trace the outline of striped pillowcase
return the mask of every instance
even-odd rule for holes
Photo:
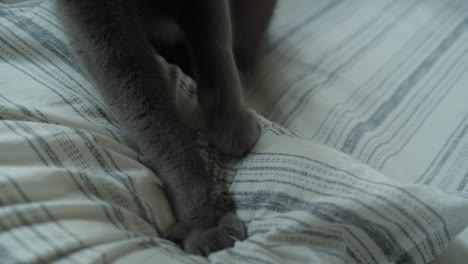
[[[207,259],[187,255],[170,242],[161,239],[159,235],[173,224],[174,219],[162,185],[125,132],[121,130],[72,57],[54,12],[54,1],[46,1],[32,8],[8,8],[0,3],[0,150],[0,228],[0,257],[5,263],[50,263],[54,261],[86,263],[316,263],[427,263],[443,250],[452,238],[468,224],[468,201],[462,197],[449,195],[424,185],[398,183],[365,165],[334,149],[302,139],[298,134],[259,117],[263,128],[262,137],[251,154],[243,160],[226,164],[221,162],[220,155],[208,147],[204,133],[196,121],[199,111],[194,95],[195,84],[174,67],[168,65],[168,74],[176,87],[176,96],[181,114],[193,129],[193,136],[210,172],[233,196],[238,213],[248,226],[249,239],[235,243],[235,247],[213,254]]]

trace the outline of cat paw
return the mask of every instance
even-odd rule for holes
[[[247,110],[243,109],[233,114],[215,113],[210,119],[208,125],[208,138],[210,143],[222,152],[227,155],[235,158],[239,158],[244,156],[248,153],[258,140],[261,130],[254,113]]]
[[[243,223],[236,215],[229,213],[222,217],[217,227],[204,227],[190,226],[190,224],[184,223],[179,223],[174,226],[166,238],[179,244],[180,244],[187,253],[203,256],[207,256],[212,253],[218,251],[234,246],[235,240],[244,240],[246,237],[245,227]]]

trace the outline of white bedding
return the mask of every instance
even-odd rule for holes
[[[468,24],[466,1],[371,0],[367,1],[311,0],[281,1],[272,30],[272,37],[259,78],[246,94],[249,102],[259,113],[297,132],[293,132],[258,116],[263,126],[263,134],[253,153],[241,161],[225,165],[220,162],[217,153],[206,147],[203,131],[197,128],[197,105],[193,96],[194,84],[173,67],[167,67],[176,89],[181,114],[188,120],[208,168],[219,181],[229,188],[236,203],[237,212],[248,226],[249,238],[232,248],[212,255],[207,259],[187,255],[170,242],[159,239],[159,234],[174,222],[160,182],[102,102],[70,54],[54,10],[54,1],[32,1],[27,4],[0,0],[0,186],[0,263],[358,263],[428,263],[443,251],[454,237],[468,226],[468,203],[465,178],[467,136],[466,131],[468,107],[465,103],[468,60],[464,59]],[[462,257],[462,244],[457,243],[443,258]]]

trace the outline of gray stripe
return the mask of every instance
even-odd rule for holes
[[[117,229],[121,229],[117,223],[113,218],[108,210],[109,209],[114,209],[114,213],[117,209],[113,206],[109,206],[108,203],[95,197],[102,197],[98,192],[96,188],[91,184],[90,180],[86,174],[79,172],[77,174],[73,173],[62,164],[58,157],[52,149],[44,139],[40,135],[36,133],[30,128],[26,125],[19,122],[14,122],[17,127],[25,133],[23,137],[27,140],[28,137],[26,135],[28,135],[33,138],[38,145],[42,147],[49,159],[56,167],[65,169],[67,173],[75,183],[79,190],[90,200],[100,204],[106,216],[109,220]],[[78,153],[80,156],[79,152],[75,151],[70,152],[70,148],[68,146],[64,150],[70,158],[74,158],[72,153]],[[88,190],[90,190],[93,195],[90,194],[89,191],[85,191],[84,187],[78,181],[78,177],[83,181]],[[61,142],[62,146],[66,146],[68,142]]]
[[[294,155],[282,153],[251,153],[256,155],[271,156],[297,158],[324,166],[333,170],[344,173],[349,176],[361,181],[374,184],[378,186],[383,186],[388,188],[394,191],[400,192],[418,203],[440,221],[440,224],[443,228],[444,233],[446,236],[446,240],[451,240],[450,234],[447,229],[447,225],[444,219],[431,207],[424,202],[413,195],[406,190],[397,186],[392,185],[377,181],[373,181],[356,175],[348,171],[338,168],[326,163],[316,160],[311,159],[307,157],[299,155]]]
[[[68,89],[64,91],[71,97],[75,99],[78,98],[70,91],[76,92],[72,87],[79,87],[86,92],[86,95],[79,94],[80,96],[87,100],[104,119],[111,124],[117,123],[115,120],[110,118],[100,106],[99,102],[94,95],[90,95],[90,92],[76,80],[69,75],[69,73],[65,71],[60,67],[52,62],[50,58],[41,53],[22,38],[18,36],[15,32],[11,30],[6,27],[2,27],[10,33],[10,37],[15,37],[15,40],[10,38],[11,41],[9,42],[6,37],[1,39],[9,48],[13,50],[23,58],[27,58],[29,60],[29,64],[35,66],[52,79],[56,81]],[[31,52],[30,52],[29,56],[15,46],[18,42],[22,43],[29,48]],[[51,65],[56,66],[56,69],[64,74],[66,78],[65,79],[61,76],[51,71],[47,71],[46,66]],[[40,59],[41,58],[48,62],[50,64],[38,63]],[[70,85],[66,82],[69,80],[75,82],[76,86]],[[92,116],[94,115],[90,112],[84,108],[86,113],[87,112]],[[35,39],[40,42],[44,40],[39,39]],[[79,100],[75,100],[82,105],[83,105]],[[6,36],[8,36],[5,32],[1,32]],[[30,57],[31,56],[37,56],[37,58]]]
[[[275,42],[271,44],[268,48],[268,53],[272,52],[275,49],[283,42],[291,37],[302,29],[305,28],[306,25],[310,24],[319,19],[329,12],[339,4],[344,1],[342,0],[334,0],[329,3],[327,3],[324,7],[319,9],[315,12],[309,16],[303,21],[296,25],[282,36],[275,40]]]
[[[424,184],[430,184],[439,173],[442,168],[447,162],[454,149],[459,145],[459,143],[468,131],[468,113],[467,113],[457,127],[453,131],[452,133],[445,142],[437,154],[421,176],[415,183],[421,183],[424,179]]]
[[[33,142],[29,138],[25,137],[24,137],[10,124],[9,123],[11,122],[0,122],[1,123],[3,124],[11,131],[16,135],[20,137],[23,137],[23,139],[30,147],[32,151],[36,154],[39,159],[44,165],[49,166],[49,162],[46,159],[40,152],[39,150]],[[0,120],[2,120],[5,118],[0,115]],[[0,108],[1,110],[1,106]]]
[[[149,218],[146,209],[152,211],[150,206],[145,207],[146,202],[143,202],[135,191],[133,182],[131,177],[127,174],[120,170],[115,166],[111,168],[104,159],[103,155],[99,151],[93,142],[88,138],[86,134],[79,130],[75,130],[75,132],[84,142],[84,144],[88,149],[91,154],[104,172],[115,180],[123,185],[128,191],[131,195],[139,214],[139,216],[149,223],[160,233],[160,230],[158,230],[155,219]],[[109,154],[108,158],[116,165],[115,161]],[[153,212],[150,214],[154,216]]]
[[[5,101],[16,107],[24,116],[29,117],[33,119],[38,122],[46,122],[48,123],[47,117],[44,116],[46,115],[41,114],[39,117],[35,115],[32,111],[23,105],[18,104],[13,101],[12,101],[0,94],[0,99]],[[3,106],[5,105],[0,105],[0,108],[1,106],[3,110],[8,110]],[[2,111],[3,114],[7,112],[8,111]],[[37,109],[35,109],[36,113],[39,112]],[[13,114],[15,113],[10,113]]]
[[[364,114],[372,112],[373,103],[366,109],[361,110],[362,114],[352,117],[348,116],[359,109],[359,107],[369,105],[365,102],[371,100],[370,97],[380,91],[384,92],[389,89],[382,84],[389,82],[395,78],[388,78],[395,75],[399,72],[404,73],[408,72],[403,66],[411,67],[414,64],[410,62],[416,59],[416,55],[426,52],[424,47],[435,41],[435,35],[428,33],[431,30],[421,30],[409,39],[393,56],[378,69],[374,75],[358,88],[353,93],[345,102],[335,105],[328,113],[325,119],[321,123],[318,130],[311,138],[317,139],[322,131],[326,139],[321,141],[328,145],[332,145],[343,137],[343,133],[347,131],[347,127],[355,120],[361,120]],[[443,18],[435,17],[445,29],[447,27],[446,23],[451,21],[453,13],[449,12],[445,12]],[[463,15],[466,10],[466,5],[458,8]],[[332,134],[337,134],[336,140],[331,141]],[[344,109],[348,105],[355,106],[350,109]],[[410,46],[413,50],[408,50]],[[376,99],[380,95],[375,95]],[[394,67],[390,70],[387,68]]]
[[[48,72],[45,68],[46,64],[38,64],[37,60],[29,58],[13,45],[3,38],[0,38],[0,40],[17,53],[22,55],[21,62],[25,58],[29,59],[29,65],[27,66],[33,65],[40,69],[43,73],[67,88],[67,90],[63,90],[68,96],[62,96],[57,89],[50,86],[40,80],[40,79],[44,79],[43,76],[39,76],[39,79],[32,75],[30,71],[25,71],[14,64],[11,65],[42,84],[56,94],[80,116],[89,121],[89,118],[81,113],[82,111],[78,111],[74,105],[69,100],[64,98],[70,97],[75,102],[79,103],[85,112],[91,117],[95,117],[94,114],[87,109],[78,97],[71,93],[71,91],[75,91],[72,87],[66,84],[66,80],[52,72]],[[92,99],[87,96],[83,97],[92,105],[99,115],[107,121],[104,127],[114,138],[116,141],[121,142],[121,140],[115,135],[114,131],[108,128],[107,125],[117,126],[117,121],[106,114],[104,110],[100,107],[99,102],[95,102],[95,97],[86,89],[59,67],[56,68],[60,71],[63,72],[67,75],[67,79],[75,81],[78,86],[83,88],[87,95],[91,95]],[[4,27],[12,36],[16,36],[16,40],[21,42],[36,52],[33,56],[40,56],[42,55],[29,44],[19,37],[12,31]],[[134,144],[126,141],[126,144],[135,148]],[[39,42],[43,42],[45,40],[35,39]],[[50,59],[44,56],[42,58],[46,60]],[[95,119],[100,123],[102,123],[100,119]],[[12,57],[14,55],[8,54]]]
[[[257,192],[253,193],[245,192],[235,192],[236,204],[238,210],[254,210],[267,209],[274,212],[283,213],[293,210],[302,210],[311,214],[324,221],[336,224],[351,225],[357,227],[367,235],[369,239],[373,241],[382,251],[389,262],[393,262],[397,259],[403,257],[407,263],[415,263],[414,259],[397,243],[395,237],[385,229],[385,227],[377,223],[368,220],[353,212],[346,208],[338,206],[334,204],[323,202],[309,202],[301,200],[283,193],[273,192]]]
[[[258,185],[268,183],[272,183],[276,185],[285,185],[297,188],[304,191],[312,192],[321,196],[331,197],[335,197],[350,200],[364,207],[387,222],[392,224],[396,226],[415,246],[415,248],[421,256],[426,256],[422,252],[419,247],[422,246],[428,251],[424,243],[419,244],[415,239],[414,235],[410,235],[406,229],[414,229],[411,227],[405,226],[398,222],[396,222],[390,219],[384,214],[379,212],[374,208],[365,203],[361,200],[353,197],[345,196],[334,194],[333,195],[306,187],[297,183],[279,180],[236,180],[237,183],[241,183],[252,184]],[[410,220],[424,233],[424,236],[419,235],[422,241],[426,237],[430,237],[430,234],[433,230],[430,232],[426,229],[418,222],[417,222],[415,217],[410,217],[407,212],[402,212],[402,209],[394,203],[387,199],[383,199],[387,205],[388,203],[402,213],[402,216],[406,216]],[[430,247],[430,251],[434,257],[436,255],[434,247],[431,240],[427,240]],[[351,185],[344,185],[345,187],[351,189]],[[357,191],[361,192],[365,189],[357,189]],[[281,170],[283,169],[277,168],[275,170]],[[396,244],[396,240],[391,241]],[[439,248],[443,247],[443,245],[439,245]],[[310,178],[314,176],[309,175]],[[291,207],[297,209],[299,208]],[[410,231],[417,232],[412,230]],[[237,199],[236,202],[237,205]]]
[[[82,113],[79,109],[74,106],[74,104],[57,90],[53,87],[41,80],[42,76],[37,77],[31,73],[31,71],[23,69],[15,64],[9,64],[13,67],[22,72],[34,80],[38,83],[44,85],[42,86],[48,89],[55,94],[79,116],[88,121],[91,122],[93,121],[88,118],[93,115],[82,105],[80,106],[85,109],[83,110],[89,114],[89,116],[84,115]],[[125,137],[117,136],[113,129],[110,128],[106,125],[113,125],[109,123],[105,123],[102,127],[112,136],[115,141],[122,143],[122,137],[125,141],[125,144],[133,149],[136,149],[135,145],[130,143]],[[76,96],[71,96],[73,101],[81,104],[82,102]],[[103,123],[99,119],[95,119],[99,123]],[[0,36],[0,42],[4,41]],[[2,55],[0,52],[0,59]],[[114,130],[118,131],[118,128]],[[1,44],[0,47],[1,50]],[[23,59],[25,58],[20,58]]]
[[[53,13],[48,8],[43,5],[40,5],[37,11],[33,12],[36,16],[36,17],[40,18],[44,21],[51,25],[53,27],[58,31],[62,32],[62,28],[58,25],[55,22],[59,20],[57,16]]]
[[[38,249],[29,243],[26,243],[22,240],[16,235],[14,233],[16,232],[6,232],[7,235],[12,237],[21,247],[25,249],[26,252],[30,252],[34,257],[34,261],[37,262],[41,263],[48,264],[42,257]],[[6,230],[5,231],[9,229],[3,222],[2,218],[0,218],[0,230],[2,231]]]
[[[322,64],[328,60],[332,55],[344,49],[350,49],[355,43],[353,42],[358,42],[360,36],[373,25],[382,17],[376,16],[372,19],[372,23],[365,24],[364,26],[360,28],[352,34],[349,34],[349,37],[341,42],[335,49],[330,49],[327,53],[323,54],[318,58],[314,64],[306,67],[304,69],[296,78],[288,80],[287,84],[277,89],[276,95],[265,109],[264,113],[268,116],[272,116],[276,107],[281,99],[285,97],[287,93],[295,92],[291,88],[305,79],[311,76],[315,72],[320,69]],[[384,10],[394,5],[395,5],[395,1],[390,1],[388,6],[383,7]],[[354,56],[351,53],[350,56]]]
[[[227,250],[226,253],[229,256],[234,260],[238,262],[239,263],[251,264],[255,263],[262,264],[273,264],[273,262],[259,258],[262,256],[258,256],[246,255],[245,252],[240,253],[239,251],[229,250]]]
[[[409,135],[407,139],[401,143],[399,148],[394,151],[395,152],[390,153],[386,150],[387,156],[383,160],[377,167],[378,170],[381,170],[383,168],[390,158],[394,157],[397,154],[403,149],[415,134],[422,126],[428,119],[430,114],[432,114],[435,109],[440,105],[441,101],[445,99],[449,92],[451,92],[457,83],[464,75],[468,70],[468,65],[464,65],[466,66],[462,68],[457,66],[456,69],[462,69],[462,72],[453,78],[449,79],[453,82],[437,101],[434,105],[430,107],[430,109],[423,118],[418,118],[417,126],[415,128],[413,134]],[[385,144],[388,144],[395,136],[388,140],[379,144],[373,153],[380,147]],[[435,85],[433,90],[440,89],[441,85]],[[409,123],[409,118],[405,121]],[[464,58],[462,55],[460,58]],[[466,56],[466,51],[465,54]]]
[[[61,241],[54,240],[49,238],[50,230],[45,232],[40,230],[40,226],[36,226],[34,220],[32,222],[27,219],[27,214],[34,219],[43,218],[36,214],[30,211],[26,214],[16,207],[13,203],[20,204],[26,202],[30,203],[30,202],[19,188],[15,181],[13,181],[10,177],[6,177],[12,186],[11,190],[14,189],[16,190],[15,198],[18,199],[20,195],[22,199],[21,201],[17,200],[14,202],[10,199],[14,199],[11,193],[8,197],[9,208],[16,216],[22,226],[23,229],[30,230],[36,237],[44,242],[43,244],[52,249],[54,253],[49,252],[45,252],[47,257],[48,261],[52,260],[66,257],[66,253],[62,251],[64,250],[60,245]],[[73,263],[80,263],[77,260],[69,258],[67,260]],[[52,219],[47,219],[47,222],[51,223],[50,220]]]
[[[72,238],[73,239],[77,242],[77,246],[76,249],[69,249],[72,250],[81,249],[81,250],[85,249],[89,249],[90,251],[94,252],[101,258],[101,262],[103,263],[107,263],[106,256],[104,252],[100,252],[98,249],[94,248],[90,248],[84,245],[83,241],[77,236],[72,232],[64,227],[50,212],[44,205],[40,205],[40,209],[45,213],[47,217],[49,222],[56,224],[58,228],[64,232],[67,236]],[[17,191],[22,197],[26,202],[31,204],[32,202],[31,200],[18,184],[12,177],[5,175],[5,178],[7,178],[11,185],[14,186]]]
[[[24,32],[33,38],[40,45],[48,50],[53,54],[62,62],[66,64],[85,79],[87,79],[87,77],[82,71],[74,59],[74,57],[65,43],[59,39],[48,30],[44,28],[27,17],[16,15],[10,12],[6,12],[2,13],[0,9],[0,17],[4,17]],[[57,67],[57,70],[63,73],[68,79],[72,81],[85,93],[85,97],[108,122],[112,121],[111,117],[106,114],[95,101],[99,101],[96,96],[83,86],[66,71],[64,71],[61,67]],[[36,55],[44,55],[21,38],[14,32],[5,27],[3,27],[20,41],[36,52]],[[53,65],[57,66],[45,55],[41,57]],[[56,28],[60,26],[55,24]]]
[[[19,260],[9,252],[8,248],[7,248],[0,244],[0,259],[2,264],[15,264],[19,263]]]
[[[349,235],[358,243],[361,248],[365,250],[367,254],[371,259],[371,261],[369,262],[376,263],[377,263],[377,259],[375,257],[370,251],[369,249],[359,237],[355,234],[348,228],[347,227],[343,227],[344,230],[348,232]],[[314,228],[301,220],[286,216],[281,216],[277,218],[288,219],[294,221],[301,224],[309,229]],[[358,249],[356,245],[354,245],[357,252]],[[364,259],[364,257],[361,252],[360,256],[361,255]],[[332,231],[336,232],[338,231],[334,230]]]
[[[318,83],[307,89],[305,93],[302,94],[298,97],[301,98],[294,108],[290,110],[280,122],[282,124],[286,126],[290,125],[293,120],[299,115],[310,100],[310,99],[316,95],[318,91],[322,90],[326,87],[332,86],[339,78],[339,73],[353,66],[358,60],[358,58],[363,56],[372,50],[371,48],[375,46],[378,42],[384,38],[389,31],[393,29],[395,25],[405,17],[411,14],[410,12],[422,1],[419,0],[414,2],[409,6],[405,6],[402,13],[395,17],[392,17],[391,21],[382,28],[375,31],[375,34],[370,41],[364,43],[356,49],[354,53],[348,52],[351,56],[345,60],[342,64],[337,66],[322,83]],[[375,20],[368,23],[366,28],[359,32],[355,35],[364,35],[365,30],[372,30],[376,23],[381,19],[383,15],[379,14],[373,19]],[[388,14],[388,7],[384,7],[382,10],[383,14]]]
[[[4,10],[0,9],[0,17],[3,17],[16,26],[35,39],[40,41],[43,47],[50,51],[78,73],[84,75],[80,68],[74,61],[69,58],[73,57],[65,44],[49,31],[41,27],[32,20],[26,17],[18,15],[8,10]]]
[[[464,191],[464,190],[468,184],[468,172],[464,174],[464,176],[462,180],[458,186],[456,190],[460,192]]]
[[[447,63],[443,62],[440,63],[438,68],[431,72],[430,76],[421,87],[428,87],[433,89],[427,89],[426,93],[423,97],[421,94],[425,89],[419,89],[412,97],[408,99],[406,104],[402,106],[400,112],[405,114],[396,115],[391,121],[387,122],[387,126],[382,129],[380,133],[372,136],[366,141],[357,156],[361,157],[368,144],[372,144],[372,140],[382,136],[389,132],[389,129],[392,124],[399,121],[403,123],[394,133],[401,131],[406,124],[412,124],[419,123],[418,127],[420,127],[430,114],[435,110],[437,105],[441,102],[452,89],[461,76],[466,70],[467,66],[461,68],[458,64],[463,62],[468,49],[460,50],[457,49],[456,51],[447,55]],[[429,107],[429,111],[425,114],[424,118],[419,118],[415,115],[422,106],[426,104],[427,106],[429,96],[436,92],[441,93],[442,90],[443,92],[435,103]],[[376,146],[374,148],[368,159],[363,161],[368,165],[370,160],[379,147],[390,142],[395,136],[392,137]],[[438,73],[444,71],[445,74],[438,79],[437,82],[434,80]],[[419,119],[415,122],[408,122],[412,118]],[[413,103],[414,100],[420,100],[417,104]],[[447,80],[450,81],[447,85],[443,85]],[[451,76],[457,73],[455,79]]]
[[[433,67],[444,54],[449,50],[465,31],[468,24],[468,16],[450,34],[425,60],[399,87],[391,97],[379,107],[375,113],[366,121],[361,122],[353,128],[344,143],[342,149],[345,153],[353,153],[360,140],[364,137],[366,133],[373,130],[384,122],[390,114],[401,102],[403,97],[405,97],[414,87]]]

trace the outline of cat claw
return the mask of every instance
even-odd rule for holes
[[[187,253],[202,256],[207,256],[212,253],[228,248],[233,247],[235,242],[244,240],[246,237],[245,227],[243,223],[236,215],[229,213],[222,217],[217,227],[191,227],[185,223],[179,223],[174,226],[166,238],[179,244],[180,244]]]
[[[210,144],[214,146],[228,156],[235,158],[240,158],[245,156],[257,142],[260,135],[261,129],[253,112],[245,109],[243,109],[234,114],[215,114],[210,118],[208,126],[208,136]]]

